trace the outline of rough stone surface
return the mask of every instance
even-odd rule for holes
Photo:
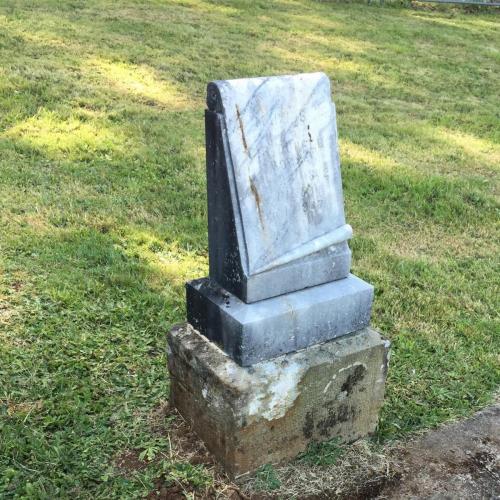
[[[369,325],[373,293],[373,286],[352,275],[343,279],[250,304],[246,304],[208,279],[195,280],[187,284],[187,318],[189,323],[202,334],[216,343],[239,364],[246,366],[341,336],[363,328]]]
[[[336,116],[328,78],[323,72],[290,76],[219,81],[208,85],[208,110],[206,114],[206,132],[210,278],[246,302],[253,302],[345,277],[350,271],[351,253],[346,243],[353,231],[345,222],[337,138]]]
[[[238,475],[257,468],[266,463],[274,463],[291,458],[307,448],[308,442],[325,440],[337,437],[344,442],[349,442],[374,431],[383,397],[388,361],[389,344],[374,330],[367,328],[350,335],[245,368],[237,364],[189,325],[180,325],[173,328],[168,337],[168,362],[171,380],[171,401],[230,475]]]

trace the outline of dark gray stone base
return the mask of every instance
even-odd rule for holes
[[[221,347],[229,356],[242,366],[246,366],[338,337],[369,326],[373,296],[373,286],[351,274],[346,278],[250,304],[246,304],[232,294],[205,278],[187,283],[187,320],[194,328]]]
[[[383,399],[388,362],[389,342],[381,338],[378,332],[368,328],[337,339],[245,368],[238,365],[213,344],[187,324],[173,328],[168,337],[168,362],[171,384],[170,401],[179,411],[229,474],[233,476],[253,470],[266,463],[275,463],[292,458],[305,449],[311,441],[322,441],[337,437],[342,442],[351,442],[374,431]]]

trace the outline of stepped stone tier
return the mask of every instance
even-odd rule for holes
[[[209,256],[209,276],[187,283],[187,324],[173,329],[168,338],[172,401],[231,475],[251,470],[263,463],[284,459],[305,448],[308,442],[338,436],[347,442],[374,430],[383,395],[390,344],[369,328],[374,287],[350,273],[351,255],[348,245],[353,230],[345,221],[337,137],[336,115],[329,80],[323,72],[290,76],[214,81],[207,88],[206,137]]]
[[[196,280],[187,284],[188,322],[209,339],[216,343],[239,364],[246,366],[290,352],[298,350],[363,328],[369,324],[373,290],[372,286],[352,274],[344,279],[319,285],[299,291],[249,304],[244,304],[239,298],[219,287],[209,279]]]

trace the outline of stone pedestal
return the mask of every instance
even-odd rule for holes
[[[292,458],[305,449],[310,441],[321,441],[336,437],[342,442],[353,441],[374,431],[383,397],[388,363],[389,342],[385,340],[373,329],[366,328],[354,333],[243,368],[187,323],[173,328],[168,337],[168,361],[171,380],[171,401],[230,475],[234,476],[253,470],[266,463],[273,463]]]
[[[288,76],[213,81],[207,87],[206,146],[209,256],[209,277],[187,283],[187,324],[170,333],[168,361],[171,379],[171,400],[230,474],[240,474],[266,463],[293,457],[312,441],[322,441],[336,436],[349,442],[374,431],[383,396],[387,365],[388,343],[369,327],[374,286],[351,274],[351,252],[347,243],[353,234],[344,213],[335,106],[328,77],[323,72]]]

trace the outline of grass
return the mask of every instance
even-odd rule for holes
[[[309,444],[308,449],[300,454],[296,459],[297,463],[305,464],[313,466],[327,466],[334,465],[343,454],[345,448],[335,439],[319,443],[315,442]]]
[[[419,9],[299,0],[182,0],[98,0],[3,0],[0,5],[0,492],[1,498],[130,498],[149,493],[159,482],[180,484],[196,493],[213,483],[212,472],[202,465],[191,465],[171,452],[170,419],[157,416],[169,393],[163,341],[169,326],[184,319],[183,282],[207,273],[207,247],[203,117],[205,84],[213,79],[322,70],[330,76],[337,105],[347,219],[355,230],[353,271],[376,286],[373,324],[391,338],[393,349],[386,400],[375,439],[382,442],[468,414],[490,402],[499,382],[498,166],[500,162],[498,95],[500,29],[496,14],[485,9],[470,13],[454,8]],[[135,457],[136,466],[120,467],[128,453]]]
[[[260,467],[255,473],[254,487],[256,491],[270,491],[275,490],[280,488],[281,484],[273,467],[270,463]]]

